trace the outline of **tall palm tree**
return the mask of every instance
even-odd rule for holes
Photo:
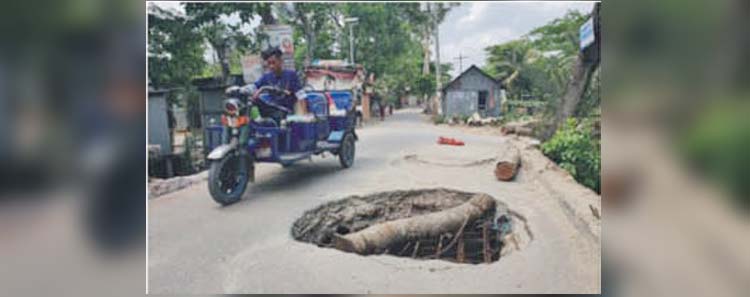
[[[540,54],[531,45],[526,39],[520,39],[499,45],[491,46],[485,49],[488,53],[488,70],[495,75],[495,77],[501,79],[504,86],[509,91],[513,88],[513,84],[518,78],[521,72],[530,64],[536,61]]]
[[[560,92],[564,91],[565,88],[570,77],[570,70],[572,66],[575,61],[576,56],[559,56],[555,57],[551,57],[546,61],[550,64],[545,66],[544,68],[547,75],[551,80],[554,85],[554,88]]]

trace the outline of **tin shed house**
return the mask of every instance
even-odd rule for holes
[[[500,115],[503,91],[500,82],[494,79],[474,65],[473,65],[445,86],[442,91],[442,111],[444,116],[470,116],[476,112],[483,117],[496,117]]]
[[[201,127],[207,127],[213,125],[219,125],[220,121],[220,117],[224,110],[222,103],[226,98],[224,96],[226,88],[233,85],[237,86],[241,86],[245,84],[242,75],[234,74],[229,77],[229,83],[222,82],[220,78],[212,77],[194,79],[192,83],[199,90],[199,106],[201,117]]]
[[[172,145],[170,135],[168,108],[167,99],[168,90],[160,89],[153,89],[149,86],[148,93],[148,144],[158,146],[159,148],[159,155],[168,154],[172,152]]]
[[[217,134],[215,130],[207,129],[220,125],[221,116],[224,111],[222,103],[226,99],[225,94],[226,88],[233,85],[237,86],[241,86],[246,84],[243,79],[242,75],[234,74],[229,77],[228,82],[224,82],[219,78],[213,77],[201,78],[193,80],[192,84],[197,87],[199,94],[200,127],[204,129],[203,142],[204,155],[220,143],[220,133]]]

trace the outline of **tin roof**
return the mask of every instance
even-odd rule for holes
[[[477,71],[481,74],[502,87],[502,86],[501,82],[480,69],[480,68],[472,64],[472,65],[445,86],[444,86],[442,90],[443,92],[445,91],[457,81],[459,80],[466,74],[472,70],[476,70]]]

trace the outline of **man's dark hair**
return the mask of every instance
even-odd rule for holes
[[[277,47],[270,47],[262,52],[261,55],[262,59],[265,60],[266,60],[272,56],[274,56],[278,58],[281,58],[282,54],[281,50]]]

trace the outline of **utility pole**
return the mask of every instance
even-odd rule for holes
[[[344,19],[345,23],[349,24],[349,52],[350,50],[349,56],[349,60],[351,65],[354,65],[354,56],[353,52],[354,47],[353,38],[353,25],[357,23],[359,18],[353,17],[349,18]]]
[[[442,94],[441,71],[440,57],[439,38],[439,28],[437,20],[438,7],[434,12],[430,14],[433,21],[435,45],[435,58],[436,80],[436,93],[433,113],[437,115],[442,115],[441,98]],[[432,3],[427,3],[429,9]]]
[[[460,53],[459,52],[459,56],[453,59],[455,59],[459,61],[459,74],[463,72],[462,67],[462,61],[469,57],[464,56]]]
[[[565,120],[573,114],[584,94],[591,82],[591,78],[596,69],[600,67],[600,52],[601,44],[600,13],[601,3],[596,3],[591,14],[590,24],[594,28],[589,28],[589,34],[593,35],[593,41],[586,46],[583,46],[578,54],[571,70],[570,79],[567,84],[565,91],[559,101],[555,115],[555,119],[553,123],[542,136],[543,139],[550,139]],[[584,30],[585,23],[579,28],[579,32]]]
[[[349,58],[351,64],[354,65],[353,48],[353,27],[351,24],[349,27],[349,38],[350,42],[349,43],[349,47],[350,51]]]

